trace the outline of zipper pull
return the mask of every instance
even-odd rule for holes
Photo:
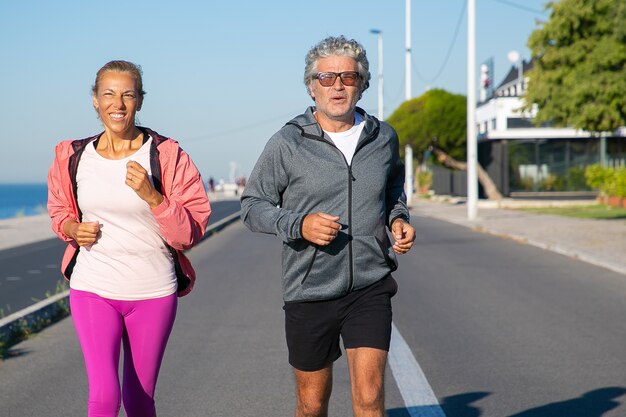
[[[349,170],[350,179],[353,181],[356,181],[356,179],[353,175],[351,167]]]

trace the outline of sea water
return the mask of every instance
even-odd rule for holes
[[[47,213],[46,205],[47,203],[47,184],[0,184],[0,219],[4,219],[16,217],[43,214]]]

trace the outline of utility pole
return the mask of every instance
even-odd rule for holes
[[[405,58],[405,100],[410,100],[412,95],[411,92],[411,0],[405,0],[405,43],[406,47]]]
[[[378,114],[377,116],[380,121],[384,121],[383,92],[383,44],[382,31],[377,29],[371,29],[370,33],[377,35],[378,43],[378,101]]]
[[[409,100],[412,98],[411,85],[411,0],[405,0],[405,83],[405,100]],[[414,180],[413,175],[413,152],[411,146],[407,144],[405,147],[405,193],[407,200],[407,205],[410,205],[412,201]]]
[[[475,0],[468,0],[467,45],[467,150],[467,212],[468,220],[475,220],[477,216],[477,197],[478,193],[477,174],[477,144],[475,118],[476,106],[476,73],[475,50]]]
[[[413,190],[414,179],[413,178],[413,152],[411,146],[407,144],[405,147],[405,193],[407,201],[409,208],[412,202]]]

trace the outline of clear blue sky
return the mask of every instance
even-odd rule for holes
[[[304,55],[313,44],[329,35],[343,34],[361,42],[367,49],[373,81],[358,105],[375,115],[377,110],[377,37],[369,32],[373,27],[382,30],[384,42],[385,118],[404,100],[405,0],[384,0],[303,1],[291,0],[168,1],[154,0],[117,2],[24,0],[0,2],[0,80],[3,97],[0,101],[0,183],[45,182],[55,143],[63,139],[80,139],[103,130],[91,105],[90,91],[97,70],[111,59],[127,59],[143,66],[146,99],[138,118],[141,124],[178,140],[195,161],[204,177],[229,178],[231,163],[236,165],[238,175],[248,175],[268,138],[287,121],[312,103],[302,82]],[[430,88],[442,88],[455,93],[466,94],[466,0],[412,0],[412,93],[415,98]],[[539,20],[549,19],[543,8],[546,0],[476,0],[477,64],[492,56],[495,62],[495,81],[499,84],[510,68],[506,53],[514,48],[528,59],[527,39]]]

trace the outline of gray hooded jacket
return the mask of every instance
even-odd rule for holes
[[[396,132],[388,125],[367,114],[360,108],[355,109],[364,117],[365,124],[350,166],[341,152],[323,132],[313,115],[315,108],[311,106],[304,114],[297,116],[271,137],[254,168],[241,198],[243,222],[253,231],[278,235],[283,241],[282,255],[283,297],[285,302],[325,300],[341,297],[354,290],[373,284],[386,276],[398,266],[386,229],[398,217],[410,220],[403,189],[404,181],[404,168],[399,156],[399,144]],[[338,216],[342,227],[335,239],[327,246],[319,246],[306,241],[302,236],[302,220],[307,214],[322,212]]]

